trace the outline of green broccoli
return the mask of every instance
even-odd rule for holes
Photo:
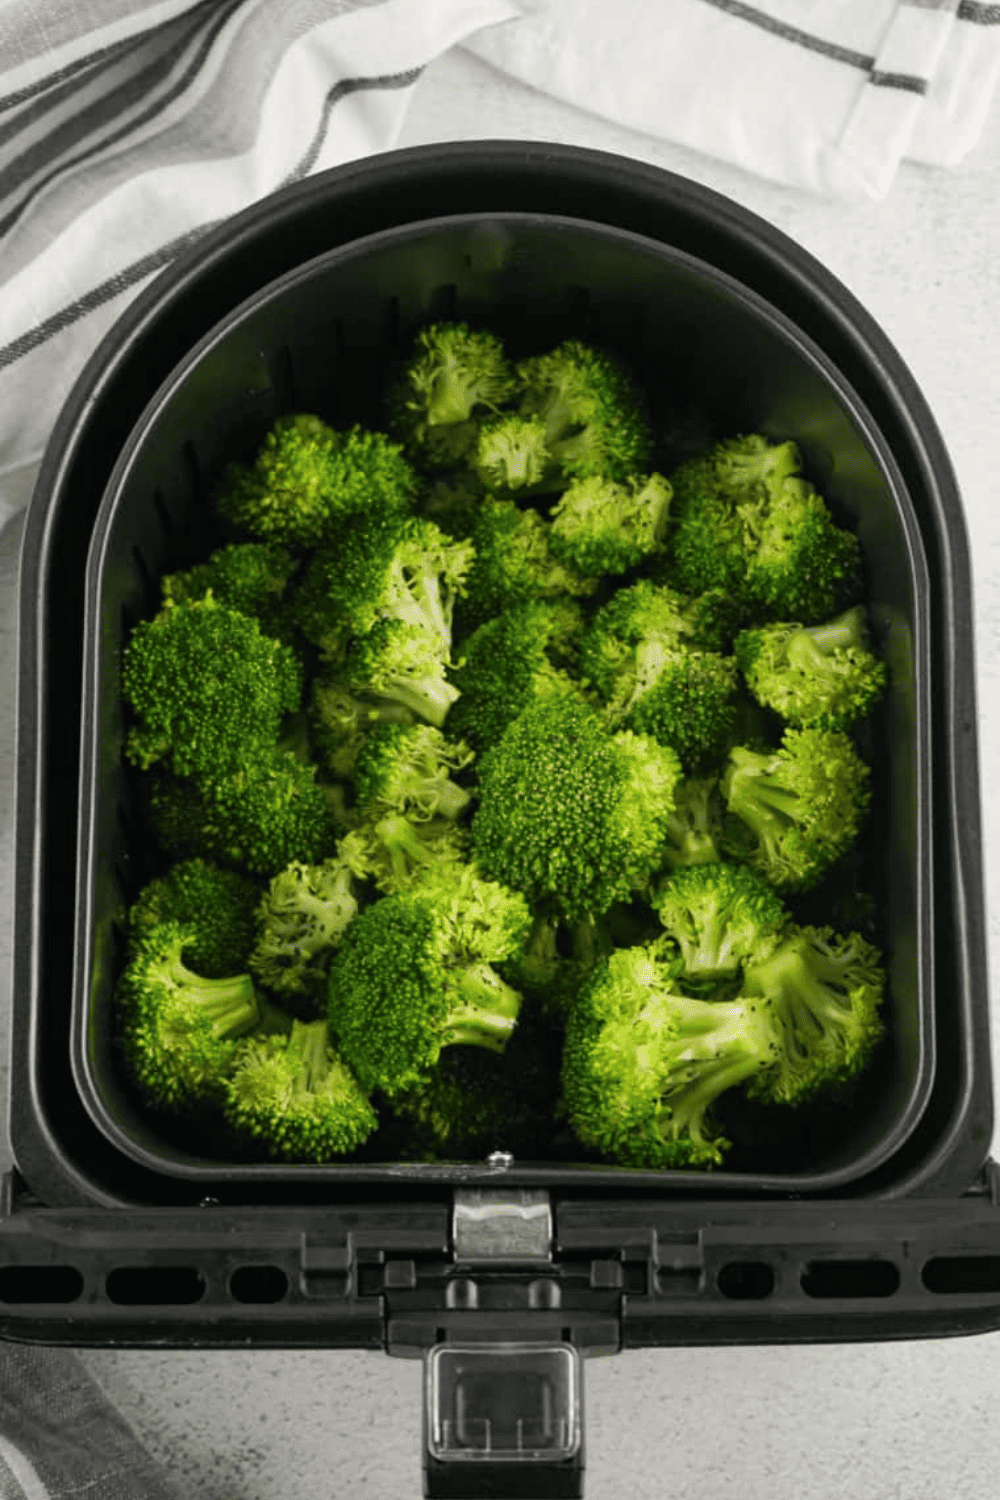
[[[741,631],[734,643],[735,658],[755,699],[792,725],[844,731],[870,712],[885,690],[888,670],[869,648],[863,607],[858,606],[825,623],[806,627],[795,623],[778,623]]]
[[[380,723],[413,724],[416,715],[409,709],[398,704],[364,701],[348,689],[330,670],[319,671],[312,681],[308,711],[310,732],[316,756],[322,767],[335,777],[349,777],[368,732]]]
[[[790,479],[766,506],[747,515],[747,567],[745,587],[750,611],[755,619],[802,621],[811,625],[828,619],[856,593],[860,571],[860,551],[857,536],[835,524],[824,501],[805,480]]]
[[[723,819],[725,808],[720,795],[718,776],[686,777],[676,789],[673,808],[667,820],[666,839],[663,850],[663,865],[673,869],[719,862]]]
[[[438,525],[443,532],[454,540],[467,540],[471,537],[479,511],[487,492],[481,481],[471,471],[459,470],[442,475],[426,482],[416,507],[418,513]]]
[[[128,911],[127,929],[129,950],[132,954],[151,929],[171,920],[193,930],[194,936],[183,954],[184,961],[206,978],[222,977],[244,971],[254,939],[255,915],[262,891],[259,882],[241,873],[223,869],[203,858],[192,858],[174,864],[165,874],[155,878],[144,887]]]
[[[249,542],[229,544],[211,553],[207,560],[184,571],[166,575],[160,580],[164,604],[175,604],[200,599],[210,592],[217,603],[260,620],[265,634],[269,633],[265,624],[295,571],[296,562],[287,548],[277,543]]]
[[[426,470],[456,467],[468,458],[478,436],[479,419],[496,413],[514,394],[514,376],[500,339],[492,333],[474,330],[465,322],[437,322],[419,330],[409,360],[389,392],[390,430],[401,439],[411,459]]]
[[[630,732],[608,733],[594,709],[570,694],[545,697],[527,707],[479,762],[479,806],[472,823],[473,848],[485,872],[569,918],[598,915],[645,884],[659,866],[675,789],[681,777],[681,766],[674,751]]]
[[[447,679],[448,659],[443,649],[440,636],[424,627],[394,618],[380,620],[364,635],[355,638],[340,667],[340,679],[350,693],[380,709],[404,710],[438,728],[443,724],[449,710],[459,696],[459,690]]]
[[[260,541],[315,546],[340,522],[364,513],[409,511],[416,494],[416,480],[399,447],[384,435],[356,426],[345,432],[338,432],[312,414],[280,416],[266,436],[252,465],[230,464],[215,502],[221,516]]]
[[[460,697],[450,710],[447,721],[448,733],[459,735],[479,749],[495,744],[507,727],[529,703],[550,694],[568,692],[582,695],[582,689],[561,663],[573,663],[584,626],[582,614],[575,600],[535,600],[509,609],[479,626],[463,643],[460,661],[448,674]]]
[[[755,867],[777,890],[805,890],[816,884],[828,867],[849,848],[858,835],[870,801],[870,773],[846,733],[816,729],[786,730],[778,751],[764,752],[738,747],[732,750],[720,784],[731,818],[726,829],[727,852]]]
[[[550,550],[550,526],[536,510],[521,510],[513,501],[487,497],[478,510],[470,539],[474,554],[458,609],[462,631],[466,633],[505,610],[538,599],[550,599],[562,596],[584,597],[594,593],[598,580],[586,578],[559,562]]]
[[[215,602],[211,594],[200,600],[165,606],[153,619],[138,622],[125,645],[122,663],[122,693],[139,720],[128,731],[125,755],[142,769],[164,760],[176,775],[223,774],[248,767],[274,752],[283,717],[299,708],[302,690],[302,670],[290,648],[261,634],[259,622]]]
[[[413,725],[381,724],[370,730],[355,761],[352,774],[360,815],[367,821],[398,811],[413,819],[458,818],[469,804],[472,793],[452,780],[452,773],[466,769],[473,760],[473,753],[464,742],[452,742],[436,727],[426,724]]]
[[[357,1082],[331,1045],[326,1019],[305,1021],[294,1019],[289,1036],[252,1037],[238,1046],[234,1066],[226,1081],[223,1108],[225,1119],[242,1135],[262,1146],[269,1156],[287,1161],[323,1163],[356,1150],[376,1128],[379,1120]]]
[[[683,995],[658,945],[618,949],[603,961],[584,984],[567,1020],[562,1072],[562,1106],[578,1139],[627,1166],[659,1169],[721,1165],[729,1145],[712,1118],[713,1103],[726,1091],[750,1083],[775,1063],[779,1046],[768,1004],[755,999],[706,1000]]]
[[[640,392],[614,355],[571,338],[547,353],[527,359],[515,366],[520,393],[519,414],[525,418],[540,418],[545,427],[545,439],[555,472],[569,479],[600,474],[619,481],[648,467],[651,443]]]
[[[754,1080],[748,1090],[750,1096],[768,1102],[795,1104],[851,1082],[868,1067],[885,1030],[880,1014],[885,978],[879,951],[856,933],[840,936],[830,928],[791,927],[778,946],[745,968],[741,992],[749,999],[758,998],[772,1007],[780,1046],[777,1064]]]
[[[513,413],[506,413],[481,424],[469,461],[473,473],[490,492],[502,494],[514,493],[529,494],[537,491],[550,471],[551,459],[546,443],[546,426],[539,417],[525,418]]]
[[[387,894],[396,894],[423,880],[429,872],[445,871],[465,862],[469,842],[467,830],[450,817],[415,818],[396,812],[371,820],[357,822],[351,831],[365,868],[379,890]]]
[[[210,778],[179,779],[163,773],[153,774],[146,786],[146,798],[151,824],[161,849],[178,858],[202,855],[230,868],[270,877],[295,860],[316,864],[330,854],[335,844],[334,820],[323,788],[315,781],[315,765],[303,763],[287,752],[263,759],[255,767]]]
[[[248,972],[212,978],[199,975],[184,962],[182,955],[198,938],[197,928],[170,921],[149,928],[136,945],[115,990],[121,1054],[130,1077],[149,1105],[174,1112],[221,1097],[225,1078],[234,1061],[237,1039],[259,1028],[290,1025],[290,1020],[262,1001]]]
[[[473,866],[449,868],[439,880],[431,873],[409,890],[377,900],[351,922],[330,967],[329,1020],[343,1055],[366,1092],[377,1088],[391,1099],[405,1089],[423,1082],[445,1046],[465,1044],[502,1052],[514,1030],[521,1004],[521,995],[501,979],[494,965],[512,957],[525,941],[532,921],[524,897],[480,876]]]
[[[305,997],[306,1010],[324,994],[329,961],[346,928],[359,909],[354,885],[368,874],[356,835],[350,834],[339,842],[336,854],[316,865],[294,861],[273,877],[256,913],[256,939],[247,963],[257,980],[281,997]]]
[[[672,492],[670,484],[661,474],[653,473],[647,476],[632,476],[619,482],[598,474],[571,481],[548,515],[551,523],[549,546],[556,559],[587,577],[622,574],[663,549]]]
[[[738,977],[746,964],[759,961],[770,951],[789,919],[783,902],[763,878],[749,866],[722,862],[692,865],[676,869],[654,894],[653,903],[665,932],[677,947],[682,966],[676,975],[685,985],[698,987]]]
[[[652,639],[681,644],[701,650],[722,653],[726,638],[726,621],[724,603],[716,590],[694,598],[669,587],[644,578],[628,586],[617,589],[597,610],[581,642],[580,669],[606,701],[612,698],[621,675],[623,662],[633,657],[632,648]]]
[[[350,637],[368,633],[379,621],[392,620],[420,628],[437,637],[442,657],[450,655],[453,606],[474,557],[471,543],[451,539],[431,521],[415,517],[399,518],[373,514],[355,523],[314,551],[296,595],[296,619],[304,635],[328,657],[338,658]]]

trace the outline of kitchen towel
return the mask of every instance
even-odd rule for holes
[[[519,0],[522,17],[471,36],[461,45],[503,73],[572,105],[663,140],[685,145],[765,177],[835,198],[880,199],[887,195],[902,161],[954,167],[976,142],[983,128],[1000,69],[1000,4],[976,0],[669,0]]]
[[[473,32],[520,14],[512,0],[200,0],[73,0],[0,0],[0,527],[28,502],[41,455],[56,415],[90,354],[132,298],[182,251],[222,220],[308,174],[394,147],[415,85],[426,64]]]

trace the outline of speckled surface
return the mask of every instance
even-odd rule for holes
[[[997,1492],[996,1454],[1000,1447],[1000,1335],[894,1344],[639,1351],[587,1365],[588,1500],[777,1500],[987,1500]],[[990,782],[1000,758],[1000,527],[995,454],[1000,402],[1000,109],[994,108],[982,144],[958,171],[946,174],[906,167],[885,203],[846,206],[814,200],[594,119],[506,81],[472,58],[455,52],[429,69],[419,87],[400,145],[482,137],[553,139],[619,152],[691,176],[764,216],[813,252],[859,297],[897,345],[924,390],[949,446],[965,499],[974,558],[988,890],[1000,893],[1000,786]],[[364,1353],[138,1352],[101,1351],[85,1354],[86,1364],[122,1407],[189,1500],[325,1500],[345,1496],[400,1500],[419,1496],[420,1366]],[[4,540],[0,540],[0,689],[9,703],[11,655],[9,592],[4,594]],[[999,972],[1000,924],[990,899],[993,970]],[[0,983],[7,969],[6,934],[0,931]],[[8,830],[6,782],[0,800],[0,830]],[[0,865],[0,900],[5,906],[5,860]]]

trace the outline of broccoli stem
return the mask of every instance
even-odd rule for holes
[[[290,1062],[299,1064],[293,1073],[292,1092],[298,1095],[314,1092],[323,1082],[330,1071],[328,1034],[326,1021],[322,1019],[312,1022],[304,1022],[296,1018],[293,1022],[286,1055]]]
[[[451,363],[444,363],[434,377],[427,409],[427,422],[429,426],[446,426],[467,421],[470,417],[474,402],[471,398],[468,381],[461,366]]]
[[[423,809],[429,809],[431,814],[454,820],[464,811],[471,799],[471,793],[446,778],[428,778],[422,789],[415,797],[416,804]]]
[[[826,656],[837,650],[865,647],[864,609],[860,606],[855,606],[828,622],[803,628],[792,637],[788,646],[788,659],[792,666],[806,670],[815,663],[817,655]]]
[[[495,1052],[503,1052],[516,1024],[521,1002],[520,993],[505,983],[488,962],[475,962],[451,975],[452,986],[457,993],[457,1003],[449,1015],[445,1028],[445,1045],[460,1044],[479,1046]]]
[[[170,968],[170,977],[182,990],[186,997],[197,1005],[199,1014],[220,1039],[231,1039],[247,1033],[259,1024],[261,1017],[261,1003],[257,995],[251,976],[247,974],[210,979],[199,975],[178,960]]]
[[[406,709],[435,727],[441,728],[451,706],[459,696],[459,691],[442,677],[428,676],[421,678],[393,678],[384,683],[376,690],[365,691],[361,696],[373,704],[395,704]]]

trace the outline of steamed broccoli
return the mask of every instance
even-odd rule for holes
[[[718,778],[714,776],[684,778],[675,791],[674,805],[668,817],[662,861],[666,867],[679,868],[719,862],[723,819],[725,808],[719,790]]]
[[[196,564],[185,571],[166,575],[160,580],[164,604],[174,604],[203,598],[209,591],[217,603],[260,620],[264,635],[271,634],[266,625],[295,570],[296,563],[288,549],[276,543],[231,543],[213,552],[205,562]]]
[[[459,466],[469,455],[478,435],[478,418],[497,413],[514,393],[513,371],[505,355],[501,340],[492,333],[474,330],[464,322],[436,322],[419,331],[410,358],[389,395],[390,428],[403,442],[409,456],[427,470]]]
[[[857,590],[861,553],[856,535],[835,525],[824,500],[805,480],[787,480],[766,506],[747,514],[748,558],[745,588],[751,612],[756,619],[804,621],[810,625],[827,619],[846,603]]]
[[[413,819],[457,818],[469,804],[471,793],[452,779],[452,773],[467,768],[473,759],[473,752],[462,742],[451,742],[438,728],[426,724],[412,725],[380,724],[370,731],[355,761],[352,774],[359,810],[363,819],[373,819],[394,812],[404,813]]]
[[[380,621],[394,620],[423,629],[436,637],[442,657],[450,655],[453,606],[474,557],[470,543],[449,538],[431,521],[414,517],[401,519],[375,514],[358,521],[317,549],[312,555],[296,597],[296,617],[303,634],[328,656],[336,659],[351,636],[367,634]]]
[[[149,928],[137,944],[115,988],[121,1053],[130,1077],[150,1105],[172,1111],[221,1097],[224,1081],[235,1057],[236,1040],[263,1025],[287,1025],[273,1007],[266,1007],[247,972],[212,978],[199,975],[184,962],[182,955],[197,940],[197,929],[172,921]]]
[[[545,428],[545,439],[555,473],[572,479],[600,474],[619,481],[647,467],[651,444],[640,393],[615,356],[571,338],[552,351],[524,360],[515,367],[520,393],[519,414],[525,418],[540,418]]]
[[[732,820],[726,830],[729,852],[752,865],[777,889],[805,890],[816,883],[831,864],[847,851],[857,836],[870,802],[870,772],[845,733],[816,729],[786,730],[778,751],[762,752],[739,747],[732,750],[720,785]]]
[[[191,929],[193,935],[183,954],[184,961],[200,974],[212,979],[243,971],[254,939],[255,916],[261,893],[260,883],[239,872],[223,869],[200,857],[177,862],[163,875],[155,878],[144,887],[128,911],[128,950],[133,953],[151,929],[171,920]]]
[[[302,690],[302,670],[290,648],[263,635],[257,621],[215,602],[210,594],[203,599],[165,606],[153,619],[138,622],[125,645],[122,663],[122,693],[139,720],[129,729],[125,754],[143,769],[163,760],[176,775],[223,774],[247,768],[274,752],[283,716],[298,709]]]
[[[307,1003],[317,1001],[324,990],[330,959],[348,924],[359,910],[355,884],[368,874],[355,834],[348,835],[338,844],[336,854],[315,865],[293,862],[273,877],[256,913],[256,938],[247,966],[260,982],[281,997],[305,997]]]
[[[523,897],[467,867],[449,869],[441,880],[430,874],[410,890],[380,899],[360,913],[349,926],[331,965],[329,982],[330,1022],[344,1057],[367,1092],[377,1088],[390,1098],[426,1079],[444,1047],[462,1043],[502,1053],[515,1027],[522,998],[502,980],[494,966],[515,955],[527,936],[532,918]]]
[[[869,713],[884,691],[887,678],[886,665],[875,657],[868,644],[863,607],[858,606],[823,624],[807,626],[791,623],[778,623],[745,630],[738,635],[734,644],[736,660],[754,697],[790,724],[830,730],[845,730]]]
[[[550,550],[550,526],[535,510],[521,510],[512,501],[487,497],[479,508],[470,537],[474,557],[467,576],[459,609],[463,629],[467,631],[508,609],[535,600],[564,596],[583,597],[595,592],[597,580],[585,577],[560,563]]]
[[[440,728],[460,692],[447,678],[448,659],[438,633],[393,617],[378,621],[366,635],[355,638],[343,661],[340,671],[341,680],[349,692],[381,709],[403,710]]]
[[[683,995],[658,946],[617,949],[585,982],[568,1017],[562,1069],[562,1100],[569,1122],[579,1139],[627,1166],[658,1169],[720,1165],[729,1145],[712,1118],[713,1103],[726,1091],[750,1083],[774,1063],[779,1046],[768,1004],[756,999],[704,1000]]]
[[[348,777],[369,731],[381,723],[413,724],[416,714],[399,704],[366,701],[352,692],[328,670],[317,673],[312,682],[308,712],[311,737],[317,758],[324,768],[336,777]]]
[[[682,966],[677,975],[685,985],[701,985],[737,977],[746,964],[760,961],[774,946],[778,935],[789,922],[784,904],[767,882],[749,866],[726,863],[704,863],[676,869],[657,891],[652,900],[665,932],[677,947]]]
[[[495,744],[511,721],[531,702],[554,693],[582,693],[582,688],[564,667],[575,660],[584,620],[576,600],[537,600],[509,609],[478,627],[463,643],[460,661],[448,675],[461,696],[448,713],[448,733],[460,735],[479,749]]]
[[[252,1037],[238,1046],[224,1092],[223,1115],[236,1130],[262,1147],[270,1157],[283,1160],[322,1163],[357,1149],[377,1127],[378,1119],[364,1093],[331,1044],[325,1018],[307,1022],[296,1018],[287,1036]]]
[[[495,493],[519,492],[530,493],[538,489],[550,468],[551,460],[546,443],[545,424],[537,417],[525,418],[513,413],[507,413],[482,424],[469,459],[472,472],[486,488]]]
[[[384,435],[356,426],[345,432],[338,432],[312,414],[279,416],[251,465],[233,464],[226,471],[215,503],[221,516],[261,541],[314,546],[344,520],[370,512],[407,512],[416,495],[416,480],[399,447]]]
[[[659,473],[643,476],[633,476],[619,482],[599,474],[572,481],[551,510],[549,544],[554,557],[588,577],[622,574],[663,548],[672,493],[670,483]]]
[[[742,994],[750,999],[758,997],[772,1008],[779,1044],[777,1065],[754,1080],[748,1091],[752,1097],[771,1102],[795,1104],[854,1080],[869,1064],[885,1031],[880,1012],[885,979],[880,952],[856,933],[840,936],[830,928],[791,927],[778,946],[749,965],[744,972]]]
[[[528,706],[505,732],[499,743],[480,757],[479,806],[472,823],[473,846],[484,871],[537,901],[550,902],[556,911],[570,918],[600,914],[644,884],[659,865],[675,788],[682,772],[674,751],[630,732],[608,733],[593,708],[570,694],[545,697]]]
[[[447,871],[464,862],[467,854],[468,832],[451,817],[414,818],[397,812],[356,823],[352,830],[359,858],[378,889],[387,894],[397,894],[436,871],[443,880]]]

